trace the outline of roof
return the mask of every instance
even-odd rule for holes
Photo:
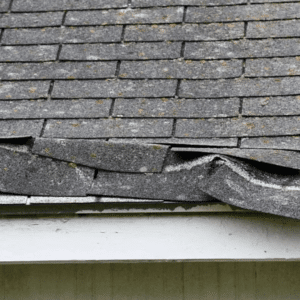
[[[3,205],[12,204],[96,203],[110,201],[140,202],[149,201],[154,203],[168,201],[204,203],[218,201],[244,208],[300,219],[299,201],[300,137],[300,45],[299,28],[300,4],[292,1],[252,0],[65,0],[2,0],[0,4],[0,157],[0,201]]]

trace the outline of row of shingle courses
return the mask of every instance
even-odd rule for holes
[[[125,137],[135,138],[172,137],[174,119],[157,118],[151,119],[136,118],[132,119],[124,118],[100,118],[96,119],[51,119],[47,120],[43,131],[43,120],[0,120],[1,127],[0,138],[7,138],[33,136],[38,136],[42,134],[43,137],[56,138],[102,138]],[[280,136],[291,136],[300,135],[299,116],[285,117],[258,117],[230,118],[190,119],[177,119],[174,137],[179,138],[216,138],[239,137]]]
[[[186,13],[185,18],[183,21],[184,11],[184,7],[155,8],[145,9],[123,9],[88,11],[68,11],[64,21],[64,25],[69,26],[99,25],[124,24],[153,24],[176,23],[207,23],[244,21],[275,20],[286,20],[299,18],[300,7],[300,3],[290,3],[288,4],[264,4],[233,6],[211,7],[188,7]],[[45,13],[12,13],[0,15],[0,28],[58,26],[60,26],[63,20],[64,12],[49,12]]]
[[[207,79],[230,78],[237,78],[244,74],[244,77],[263,77],[300,75],[300,57],[291,57],[289,58],[257,59],[250,59],[245,61],[245,67],[243,60],[203,60],[199,61],[178,59],[176,60],[122,61],[120,65],[120,73],[117,77],[129,79]],[[30,80],[53,79],[93,79],[114,78],[116,69],[117,61],[112,62],[65,62],[27,63],[0,63],[0,80]],[[57,96],[54,90],[54,97]],[[69,95],[63,95],[65,98]],[[68,96],[73,97],[73,95]]]
[[[75,10],[101,9],[114,8],[126,8],[128,6],[128,0],[84,0],[80,1],[74,0],[54,0],[50,1],[44,0],[13,0],[11,11],[19,11],[26,12],[44,11]],[[132,0],[130,4],[131,7],[146,7],[169,6],[208,6],[229,5],[246,4],[248,0],[151,0],[153,1],[145,0]],[[295,0],[250,0],[250,3],[279,2],[292,2]],[[8,11],[10,2],[12,0],[2,0],[0,6],[0,11]]]

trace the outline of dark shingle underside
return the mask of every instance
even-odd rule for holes
[[[23,196],[39,196],[37,202],[44,203],[43,196],[49,203],[94,202],[103,196],[128,198],[173,201],[222,201],[245,208],[293,217],[300,218],[300,175],[300,62],[300,3],[290,1],[260,0],[19,0],[0,0],[0,193],[18,195],[11,198],[13,203],[28,204]]]

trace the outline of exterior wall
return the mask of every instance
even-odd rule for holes
[[[54,264],[0,265],[0,300],[7,300],[27,299],[76,300],[81,299],[106,300],[138,300],[171,300],[184,299],[188,300],[249,299],[265,300],[300,299],[300,262],[183,262],[179,263],[136,263]]]

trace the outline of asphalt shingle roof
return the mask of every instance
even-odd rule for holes
[[[0,0],[0,189],[1,194],[13,194],[10,204],[28,204],[28,196],[33,196],[33,203],[81,203],[101,201],[101,197],[124,197],[143,200],[192,201],[206,202],[218,200],[245,208],[296,218],[300,218],[300,159],[299,155],[300,145],[300,4],[292,1],[259,0],[9,0]],[[0,203],[9,204],[9,198],[1,197]]]

